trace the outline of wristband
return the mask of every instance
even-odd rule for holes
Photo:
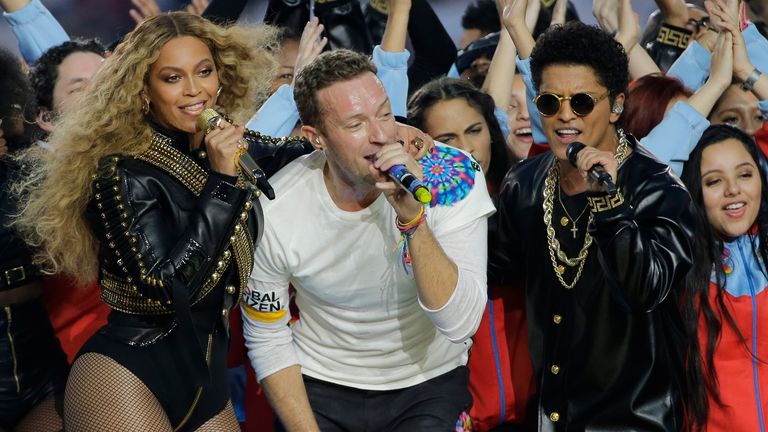
[[[745,81],[742,82],[740,86],[743,91],[748,92],[752,90],[755,84],[758,80],[762,74],[756,67],[750,74]]]

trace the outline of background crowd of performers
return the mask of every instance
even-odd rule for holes
[[[644,29],[629,0],[593,0],[592,11],[600,26],[584,25],[568,0],[477,0],[466,7],[458,48],[426,0],[269,1],[263,23],[235,24],[247,1],[195,0],[182,11],[165,12],[152,0],[134,0],[126,8],[137,28],[109,45],[69,35],[39,0],[0,0],[23,57],[0,51],[0,431],[254,430],[499,431],[766,431],[768,421],[768,0],[659,0]],[[424,204],[392,180],[394,168],[413,172],[432,194]],[[247,152],[269,182],[252,183],[237,160]],[[587,173],[600,164],[619,189],[610,194]],[[215,122],[199,122],[204,109],[220,112]]]

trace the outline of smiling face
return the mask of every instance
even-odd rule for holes
[[[354,187],[362,184],[371,187],[378,181],[371,173],[369,167],[373,162],[374,155],[386,144],[393,143],[396,138],[396,126],[389,100],[381,83],[372,72],[366,72],[350,80],[337,82],[319,91],[317,96],[324,119],[321,127],[304,126],[303,130],[314,145],[325,151],[329,167],[328,174],[332,179],[334,184],[344,184]]]
[[[745,234],[755,222],[761,203],[761,182],[757,165],[742,143],[736,139],[730,138],[723,141],[709,146],[703,150],[701,162],[701,177],[702,197],[708,220],[714,230],[727,238],[733,238]]]
[[[517,160],[521,160],[527,157],[533,140],[530,118],[526,100],[526,90],[525,85],[520,75],[516,74],[513,81],[513,87],[509,105],[507,111],[509,119],[508,122],[510,133],[507,139],[507,146]]]
[[[429,108],[424,117],[425,132],[436,140],[446,144],[466,151],[472,154],[481,166],[484,172],[487,172],[490,164],[491,137],[487,123],[479,110],[471,105],[462,97],[437,102]]]
[[[542,116],[542,124],[551,149],[558,159],[567,160],[566,153],[567,146],[576,141],[582,142],[586,145],[605,151],[615,152],[617,141],[614,123],[619,120],[620,114],[612,112],[608,97],[599,101],[587,116],[578,116],[572,111],[570,101],[563,100],[557,113],[551,116]],[[551,93],[564,97],[572,96],[578,93],[587,93],[597,98],[605,94],[609,90],[598,82],[597,75],[590,67],[581,65],[568,65],[554,64],[543,68],[539,93]],[[623,106],[624,94],[619,94],[616,98],[615,104]]]
[[[144,91],[150,102],[152,115],[159,124],[170,129],[182,131],[191,134],[195,134],[197,120],[202,111],[215,105],[219,81],[215,65],[210,51],[207,45],[199,39],[191,36],[183,36],[171,40],[162,47],[157,61],[150,67],[148,82]]]

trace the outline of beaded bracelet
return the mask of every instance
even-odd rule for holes
[[[400,248],[401,262],[406,273],[409,274],[408,267],[411,262],[410,254],[408,248],[408,240],[412,238],[419,226],[423,224],[426,219],[426,214],[423,206],[421,206],[418,215],[413,219],[407,223],[402,223],[398,217],[395,218],[396,225],[401,235],[398,245]]]

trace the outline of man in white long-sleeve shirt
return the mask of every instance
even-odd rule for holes
[[[323,53],[297,76],[295,94],[305,134],[317,151],[288,165],[270,180],[276,192],[275,201],[264,201],[265,231],[255,254],[255,266],[242,302],[246,346],[256,373],[284,427],[290,430],[372,430],[453,430],[461,413],[472,405],[467,386],[467,352],[486,303],[487,217],[494,211],[480,168],[468,154],[440,144],[417,163],[395,139],[395,121],[385,92],[368,58],[343,49]],[[388,179],[386,171],[397,163],[424,177],[434,196],[427,206]],[[289,327],[289,283],[295,287],[300,319]]]

